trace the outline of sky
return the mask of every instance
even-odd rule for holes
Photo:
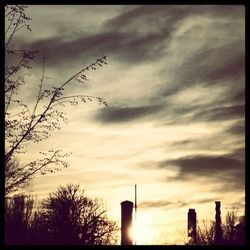
[[[37,92],[42,70],[41,55],[46,55],[45,74],[50,77],[46,86],[58,85],[83,68],[93,63],[98,58],[107,56],[108,65],[86,74],[90,80],[83,86],[73,82],[67,87],[66,94],[83,94],[103,97],[108,104],[108,108],[93,101],[65,108],[70,124],[62,124],[62,129],[53,133],[46,141],[29,146],[27,153],[20,160],[23,164],[35,158],[40,150],[61,149],[67,153],[72,153],[68,160],[70,167],[59,172],[36,177],[29,188],[30,192],[42,198],[55,191],[58,186],[70,183],[79,183],[89,196],[103,199],[109,210],[109,215],[120,224],[120,203],[125,200],[134,201],[134,185],[137,184],[138,194],[138,227],[141,232],[137,237],[138,244],[178,244],[185,238],[187,225],[187,213],[189,208],[196,208],[198,220],[215,218],[215,200],[222,201],[222,216],[235,205],[239,210],[239,214],[244,214],[245,196],[245,8],[240,5],[228,6],[212,5],[104,5],[56,5],[30,5],[27,10],[27,15],[31,17],[32,33],[21,29],[15,39],[15,48],[39,49],[39,56],[33,66],[32,73],[21,95],[31,106]]]

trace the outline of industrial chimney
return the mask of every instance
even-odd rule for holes
[[[195,209],[189,209],[188,214],[188,237],[191,237],[191,241],[193,245],[194,244],[196,243],[196,214]]]
[[[121,245],[133,245],[133,241],[131,233],[132,229],[132,222],[133,204],[134,206],[133,202],[129,201],[126,200],[126,201],[121,202]]]
[[[216,219],[215,228],[215,244],[221,244],[222,242],[222,234],[221,219],[221,215],[220,217],[221,213],[220,208],[221,204],[220,203],[222,202],[218,201],[215,201],[215,206],[216,204],[215,211],[216,209],[215,221]]]

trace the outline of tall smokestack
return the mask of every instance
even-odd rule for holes
[[[216,209],[215,221],[216,219],[215,228],[215,244],[221,244],[222,242],[222,235],[221,218],[221,213],[220,209],[221,203],[220,201],[215,201],[215,206],[216,204],[215,211]]]
[[[134,219],[135,217],[134,224],[134,228],[137,229],[137,223],[136,225],[137,221],[137,186],[135,183],[135,215]],[[137,244],[136,237],[133,238],[135,238],[134,241],[134,245],[136,245]]]
[[[129,201],[126,200],[126,201],[121,202],[121,245],[133,245],[132,234],[131,235],[132,227],[132,222],[133,204],[134,206],[133,202]]]
[[[195,209],[189,209],[188,214],[188,237],[191,237],[192,244],[195,244],[196,242],[196,214]]]

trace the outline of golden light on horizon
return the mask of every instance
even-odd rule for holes
[[[153,244],[155,236],[155,231],[151,225],[150,220],[151,219],[144,216],[143,217],[143,213],[142,216],[138,218],[136,222],[134,220],[134,223],[131,231],[134,243],[134,244],[138,245],[142,245]]]

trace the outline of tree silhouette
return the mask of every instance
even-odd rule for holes
[[[236,208],[232,210],[227,212],[226,217],[226,221],[223,227],[224,235],[223,233],[224,243],[227,245],[233,245],[244,244],[245,240],[245,216],[239,217],[237,215],[237,210]]]
[[[102,201],[97,199],[91,199],[86,196],[82,190],[80,190],[79,185],[68,184],[65,188],[60,186],[54,193],[49,194],[49,197],[45,199],[39,204],[29,195],[18,195],[5,199],[5,243],[9,245],[56,245],[108,245],[117,243],[117,236],[118,228],[117,223],[109,219],[107,215],[107,211]]]
[[[34,200],[31,196],[23,195],[18,195],[11,198],[6,198],[5,201],[5,240],[6,244],[25,244],[29,242],[29,229],[32,219],[32,214],[33,210]]]
[[[116,238],[115,234],[118,229],[117,224],[109,219],[106,213],[107,212],[100,200],[95,199],[91,199],[84,195],[84,192],[80,190],[79,185],[68,184],[66,187],[59,186],[56,192],[50,194],[48,198],[43,202],[44,212],[43,217],[47,223],[49,243],[52,244],[68,244],[97,245],[103,245],[115,243]]]
[[[108,106],[103,98],[99,97],[80,94],[68,96],[64,93],[66,88],[74,83],[81,84],[85,84],[87,80],[86,72],[90,70],[94,70],[107,64],[105,56],[99,59],[87,67],[82,68],[62,83],[46,88],[44,87],[45,83],[48,78],[45,74],[45,56],[42,57],[42,61],[41,80],[33,88],[37,88],[37,94],[31,104],[25,103],[22,97],[22,87],[28,83],[27,77],[32,74],[32,62],[38,58],[38,50],[33,51],[28,49],[20,50],[15,49],[15,36],[21,30],[26,29],[31,32],[29,23],[32,19],[25,14],[27,6],[17,5],[14,6],[6,5],[5,10],[5,86],[5,170],[5,195],[8,195],[28,184],[31,179],[37,174],[43,174],[60,170],[63,167],[68,167],[69,165],[65,159],[69,154],[64,153],[60,150],[56,150],[52,149],[46,152],[39,152],[41,157],[23,165],[15,164],[20,155],[26,153],[26,147],[32,143],[38,143],[47,139],[52,131],[61,129],[62,123],[67,123],[66,113],[61,109],[66,105],[77,105],[81,102],[96,100],[101,104]]]

